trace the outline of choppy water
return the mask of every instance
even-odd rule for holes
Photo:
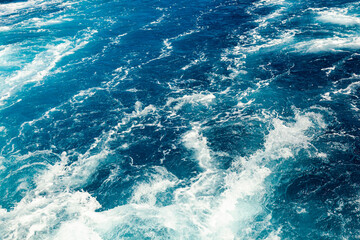
[[[82,0],[31,0],[25,1],[2,1],[0,7],[0,239],[269,239],[360,239],[360,5],[359,1],[261,0],[166,1]]]

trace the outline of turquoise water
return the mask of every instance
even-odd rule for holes
[[[0,9],[0,239],[253,239],[360,239],[360,120],[359,90],[360,86],[360,3],[356,1],[225,0],[195,1],[49,0],[1,1]]]

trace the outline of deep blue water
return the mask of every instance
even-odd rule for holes
[[[134,1],[114,0],[45,0],[11,1],[0,1],[0,239],[77,239],[192,239],[360,239],[360,1],[223,0]]]

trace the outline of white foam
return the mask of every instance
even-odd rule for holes
[[[297,43],[295,46],[295,49],[300,52],[307,53],[328,52],[337,52],[347,50],[355,49],[359,49],[360,47],[360,37],[354,36],[350,36],[346,37],[334,37],[322,39],[314,39],[309,41]]]
[[[94,171],[102,158],[103,160],[109,153],[105,148],[100,153],[93,155],[89,155],[92,149],[97,148],[98,140],[86,154],[80,156],[78,161],[68,166],[68,158],[65,152],[60,157],[61,161],[52,166],[36,179],[36,188],[28,193],[16,206],[15,208],[4,215],[1,220],[9,223],[5,228],[5,234],[3,235],[4,239],[34,239],[38,236],[45,236],[49,234],[48,229],[57,226],[61,224],[60,232],[57,238],[63,239],[62,236],[66,236],[62,230],[69,228],[68,222],[85,217],[88,212],[93,212],[100,207],[99,203],[92,197],[88,193],[79,191],[71,192],[69,189],[73,188],[85,183]],[[79,234],[86,230],[86,228],[80,229],[73,234]],[[2,227],[0,231],[4,231]]]
[[[326,75],[328,76],[336,69],[336,65],[335,65],[331,67],[323,68],[320,70],[325,71],[326,71]]]
[[[56,45],[47,45],[47,51],[41,53],[35,56],[34,60],[30,63],[24,66],[24,68],[18,71],[12,76],[4,80],[7,85],[11,85],[20,81],[25,83],[27,82],[38,81],[42,80],[55,65],[70,48],[71,43],[69,40],[65,40],[61,43]]]
[[[254,21],[259,24],[257,28],[263,28],[269,25],[270,24],[269,20],[272,20],[277,18],[281,16],[282,16],[282,14],[286,8],[282,7],[267,15],[259,18]]]
[[[182,69],[184,71],[190,68],[203,62],[207,61],[206,57],[205,56],[203,52],[202,54],[200,54],[199,58],[196,59],[191,61],[190,63],[180,69]]]
[[[201,239],[233,239],[240,236],[246,237],[248,232],[240,232],[244,229],[251,229],[251,223],[254,217],[262,211],[262,199],[267,190],[265,184],[265,179],[271,174],[271,170],[268,166],[280,164],[276,161],[282,161],[296,155],[299,150],[308,148],[311,137],[306,135],[306,131],[315,126],[322,128],[325,127],[321,115],[314,113],[307,113],[303,114],[296,114],[295,123],[287,123],[276,118],[272,121],[274,129],[267,135],[263,150],[258,151],[249,157],[239,158],[239,160],[234,162],[233,167],[228,171],[224,177],[224,183],[219,178],[219,174],[215,177],[211,174],[204,173],[200,175],[197,181],[187,190],[179,191],[179,195],[188,196],[193,199],[191,196],[198,196],[198,200],[194,207],[198,208],[199,213],[206,212],[208,214],[194,216],[199,218],[196,222],[201,230],[199,234]],[[192,136],[186,145],[189,149],[193,149],[196,157],[200,159],[204,156],[209,159],[206,143],[196,131],[192,130],[188,134]],[[210,188],[219,184],[223,185],[224,189],[220,196],[214,196],[214,199],[203,199],[199,198],[198,194],[206,192],[206,187]],[[209,206],[207,201],[214,203]],[[278,234],[272,233],[274,237]]]
[[[289,20],[282,17],[285,15],[292,3],[282,0],[261,0],[254,3],[245,10],[250,15],[255,18],[254,22],[255,27],[244,33],[239,36],[239,44],[232,48],[226,49],[221,56],[221,60],[228,63],[227,70],[231,71],[228,78],[232,79],[240,75],[244,75],[248,73],[246,67],[246,60],[248,57],[261,51],[271,51],[275,48],[284,48],[292,43],[296,34],[300,31],[296,29],[289,29],[281,31],[274,31],[274,29],[268,29],[280,23],[283,24]],[[272,11],[264,15],[257,13],[256,9],[267,8],[272,7]],[[276,33],[275,34],[269,34],[269,32]]]
[[[141,28],[147,30],[151,30],[150,26],[151,27],[152,26],[156,26],[163,22],[163,21],[167,16],[167,15],[163,13],[160,17],[153,21],[147,24],[143,27]]]
[[[281,233],[281,228],[276,231],[272,232],[271,232],[267,238],[264,240],[281,240],[281,237],[279,236]]]
[[[87,44],[90,38],[97,31],[90,31],[86,33],[79,39],[59,39],[55,40],[55,43],[51,43],[45,46],[46,50],[38,53],[32,60],[32,61],[25,64],[21,67],[21,69],[15,72],[11,75],[5,78],[0,91],[0,105],[3,104],[3,101],[10,97],[13,92],[17,89],[23,86],[28,83],[35,82],[37,83],[41,81],[55,68],[57,63],[66,56],[70,55]],[[17,52],[23,51],[22,47],[17,45],[12,46],[8,46],[0,52],[1,55],[8,56],[14,55]],[[8,65],[7,60],[3,60],[2,65]]]
[[[23,60],[19,58],[21,57],[17,56],[21,49],[21,45],[20,47],[18,44],[14,44],[10,45],[6,45],[0,46],[0,66],[5,67],[21,66],[23,64],[24,60]],[[1,75],[5,77],[4,78],[7,76],[7,72],[2,72]]]
[[[0,32],[8,31],[12,30],[28,31],[33,31],[42,32],[47,31],[41,27],[49,26],[65,22],[66,21],[71,21],[73,20],[64,14],[60,15],[59,12],[63,14],[64,10],[58,12],[52,13],[45,15],[40,18],[36,17],[24,20],[14,23],[11,21],[7,22],[7,21],[4,22],[5,26],[0,26]],[[34,0],[28,0],[30,1],[12,3],[4,4],[0,4],[0,16],[5,15],[11,14],[21,15],[25,15],[32,11],[40,11],[44,10],[48,8],[53,8],[59,6],[62,8],[70,6],[74,2],[70,3],[65,1],[55,0],[50,1]],[[7,18],[4,19],[7,20]]]
[[[261,7],[267,6],[271,6],[282,5],[286,3],[286,1],[284,0],[260,0],[256,2],[253,5],[258,8]]]
[[[273,47],[285,44],[286,43],[288,43],[292,41],[294,37],[297,32],[296,30],[288,30],[281,33],[278,38],[274,38],[266,41],[265,43],[257,45],[254,45],[245,49],[247,53],[248,52],[250,53],[252,52],[256,52],[262,49]]]
[[[4,157],[0,155],[0,172],[5,170],[5,166],[3,164],[5,160],[5,158]],[[1,207],[0,209],[1,211]]]
[[[190,104],[194,106],[201,105],[207,106],[208,107],[213,101],[216,98],[214,94],[210,93],[195,93],[191,95],[185,95],[181,97],[177,98],[169,98],[166,104],[166,106],[170,106],[174,103],[176,103],[176,105],[172,108],[176,111],[180,109],[186,104]]]
[[[267,190],[264,184],[266,177],[271,174],[271,170],[268,166],[279,164],[272,162],[292,157],[301,149],[308,148],[310,137],[305,135],[305,131],[312,127],[314,122],[324,128],[324,125],[319,114],[309,113],[304,115],[297,114],[295,118],[297,121],[291,124],[286,124],[282,121],[275,118],[273,122],[274,129],[267,135],[263,150],[259,150],[254,154],[248,157],[239,158],[239,160],[234,162],[233,167],[225,177],[225,183],[226,189],[217,200],[219,204],[209,219],[210,227],[215,228],[216,236],[222,239],[233,239],[236,232],[240,229],[247,229],[246,225],[251,223],[253,217],[262,211],[262,205],[261,207],[262,198]],[[239,209],[245,210],[247,212],[243,212]]]
[[[337,90],[332,93],[336,94],[343,94],[347,95],[352,94],[358,89],[360,88],[360,81],[355,81],[353,82],[346,87],[347,88]],[[359,77],[356,78],[359,79]]]
[[[347,13],[347,9],[328,9],[330,10],[322,11],[318,12],[319,17],[316,17],[317,20],[322,22],[325,23],[330,23],[335,24],[348,26],[355,25],[359,25],[360,23],[360,17],[356,16],[348,15]]]
[[[100,235],[91,229],[91,228],[81,221],[78,221],[74,220],[76,221],[71,221],[63,223],[61,226],[59,230],[54,239],[57,240],[77,240],[81,239],[92,240],[101,240],[103,239],[99,236]]]
[[[111,44],[116,45],[118,45],[121,41],[122,38],[128,34],[129,33],[125,33],[121,34],[115,37],[116,38],[111,38]],[[115,70],[116,71],[121,71],[121,67]],[[105,46],[104,49],[106,49]],[[103,51],[104,53],[104,50]]]
[[[131,198],[130,203],[140,204],[144,204],[148,205],[155,206],[157,201],[157,194],[163,192],[172,187],[176,184],[177,178],[173,175],[168,172],[165,168],[161,167],[154,167],[155,173],[150,173],[147,181],[139,183],[135,188],[133,194]],[[148,173],[145,174],[148,175]]]
[[[321,94],[321,96],[323,99],[324,100],[328,101],[332,101],[332,97],[330,96],[330,92],[325,92],[327,93]]]
[[[171,55],[173,48],[172,43],[186,36],[190,35],[199,31],[200,30],[190,30],[176,36],[169,38],[164,39],[163,42],[163,47],[162,47],[160,56],[147,62],[146,64],[155,60],[161,59],[167,57]]]
[[[163,14],[163,15],[154,21],[149,24],[151,25],[157,25],[163,21],[165,17],[165,14]]]
[[[0,32],[7,31],[8,31],[12,28],[9,26],[1,26],[0,28]]]
[[[277,118],[273,120],[274,129],[267,135],[263,150],[259,150],[254,154],[248,157],[243,157],[234,162],[233,167],[225,177],[225,190],[217,200],[219,204],[209,219],[210,226],[215,229],[216,237],[223,239],[233,239],[236,232],[242,229],[246,229],[251,226],[251,222],[254,217],[262,211],[262,199],[264,195],[268,190],[265,185],[265,180],[271,173],[269,166],[279,164],[272,161],[278,161],[292,157],[296,154],[299,149],[308,148],[310,137],[305,135],[305,131],[313,126],[312,119],[318,124],[322,125],[321,116],[311,113],[303,115],[296,115],[296,122],[291,124],[287,124]],[[244,238],[246,238],[246,232],[242,232]]]
[[[11,210],[0,216],[0,223],[6,222],[7,224],[0,224],[0,229],[3,239],[34,239],[38,238],[53,239],[79,239],[76,237],[86,237],[86,239],[102,239],[103,234],[107,235],[102,231],[111,231],[113,224],[113,216],[119,223],[123,216],[119,217],[114,217],[121,209],[119,208],[103,213],[98,213],[94,211],[101,206],[96,199],[86,192],[72,190],[83,186],[88,182],[90,177],[94,174],[98,167],[112,152],[107,145],[112,141],[113,135],[116,135],[122,125],[130,122],[134,118],[143,117],[153,112],[155,108],[151,106],[143,107],[140,101],[135,104],[135,110],[131,113],[126,115],[122,121],[110,131],[102,134],[99,138],[95,138],[95,140],[86,153],[82,154],[76,154],[77,161],[70,163],[69,158],[66,152],[57,157],[61,160],[53,165],[47,165],[48,169],[36,178],[36,188],[28,192],[26,196]],[[156,191],[160,192],[174,185],[171,179],[172,175],[161,168],[162,167],[155,168],[155,172],[151,177],[151,184],[138,184],[132,199],[132,204],[155,204],[156,198]],[[25,159],[37,153],[31,153],[25,156],[19,156],[17,160]],[[83,92],[78,94],[77,99],[87,94]],[[111,181],[115,173],[112,174],[107,181]],[[55,155],[51,151],[46,152],[40,152]]]
[[[262,37],[258,32],[258,28],[266,27],[268,23],[267,18],[258,21],[261,26],[248,32],[249,40],[252,44],[246,44],[240,43],[235,47],[230,49],[226,49],[221,55],[221,60],[229,63],[227,70],[231,70],[230,78],[234,78],[239,75],[247,74],[245,67],[246,60],[249,55],[257,53],[263,50],[265,51],[272,48],[278,48],[283,47],[290,44],[293,40],[298,30],[288,30],[281,32],[278,37],[272,38],[267,39]],[[278,14],[275,15],[278,16]]]
[[[213,166],[211,154],[210,150],[207,145],[207,138],[203,136],[200,132],[200,127],[195,125],[192,130],[188,132],[184,135],[182,139],[185,146],[189,149],[193,150],[195,154],[195,158],[198,162],[200,167],[206,170],[209,170],[213,168]]]
[[[51,19],[47,19],[35,18],[29,20],[29,22],[30,28],[32,24],[33,25],[38,28],[40,28],[46,26],[54,25],[66,22],[69,22],[73,20],[70,18],[64,17],[66,16],[62,16],[60,17]]]
[[[0,16],[11,14],[18,12],[18,11],[23,9],[28,8],[36,3],[36,1],[27,1],[23,2],[19,2],[3,4],[0,4]]]
[[[50,1],[40,0],[29,0],[27,1],[21,2],[17,2],[2,4],[0,4],[0,16],[8,15],[12,14],[16,14],[20,11],[25,9],[40,8],[45,8],[46,6],[63,2],[60,0],[54,0]]]
[[[206,138],[202,133],[201,125],[194,125],[192,129],[183,135],[182,139],[184,146],[194,153],[194,158],[205,169],[184,186],[181,181],[162,167],[154,167],[144,174],[145,181],[136,183],[132,195],[127,204],[101,212],[95,212],[101,205],[87,192],[71,190],[86,183],[102,161],[112,154],[108,147],[111,137],[118,131],[116,127],[96,140],[86,153],[78,156],[78,161],[69,164],[68,156],[65,152],[58,158],[62,159],[37,178],[35,189],[27,193],[26,197],[9,212],[1,210],[0,221],[0,232],[4,239],[33,239],[37,238],[54,239],[73,239],[82,238],[98,240],[103,239],[118,239],[131,234],[144,237],[159,238],[159,234],[171,234],[173,238],[196,239],[249,239],[254,234],[253,223],[255,216],[263,212],[263,200],[265,193],[272,191],[266,184],[266,178],[272,174],[272,166],[280,164],[287,159],[296,155],[299,150],[309,148],[311,138],[310,129],[325,127],[320,114],[311,113],[297,113],[294,119],[289,122],[276,118],[272,119],[272,129],[265,138],[264,148],[249,156],[236,158],[229,170],[218,169]],[[138,102],[133,113],[125,117],[121,124],[129,122],[134,118],[152,114],[156,109],[144,107]],[[177,189],[173,192],[173,200],[167,205],[158,204],[158,195],[164,193],[171,193],[173,187]],[[279,239],[280,232],[269,233],[268,239]],[[263,221],[270,223],[271,215]]]
[[[52,238],[48,230],[58,225],[67,225],[66,219],[70,217],[70,219],[79,217],[80,219],[89,212],[93,212],[99,205],[94,198],[91,197],[88,193],[80,192],[71,193],[67,192],[57,194],[49,194],[43,197],[39,196],[31,198],[27,197],[16,206],[11,212],[7,212],[3,217],[9,225],[5,226],[6,234],[1,236],[5,239],[35,239],[40,236],[47,236],[47,238]],[[62,221],[66,221],[63,224]]]

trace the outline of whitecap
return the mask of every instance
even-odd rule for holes
[[[350,50],[359,49],[360,47],[360,37],[354,36],[343,37],[335,37],[320,39],[315,39],[308,41],[300,42],[294,45],[297,52],[307,53],[330,52],[338,52],[346,50]]]
[[[202,93],[196,93],[189,95],[185,95],[181,97],[177,98],[173,98],[171,97],[167,100],[166,105],[167,106],[172,106],[174,102],[175,103],[177,103],[173,107],[174,110],[177,111],[181,109],[185,104],[189,104],[193,106],[203,105],[204,106],[209,107],[209,106],[216,98],[214,94],[210,93],[204,93],[206,92]]]
[[[207,138],[203,136],[200,132],[200,127],[195,125],[192,130],[183,135],[182,140],[186,148],[191,149],[195,154],[195,158],[198,162],[200,167],[204,169],[205,170],[211,170],[213,167],[211,152],[207,145]]]
[[[359,25],[360,23],[360,17],[356,16],[350,15],[347,13],[347,9],[328,9],[330,10],[323,11],[319,11],[318,14],[319,15],[316,19],[321,22],[348,26],[355,25]]]

